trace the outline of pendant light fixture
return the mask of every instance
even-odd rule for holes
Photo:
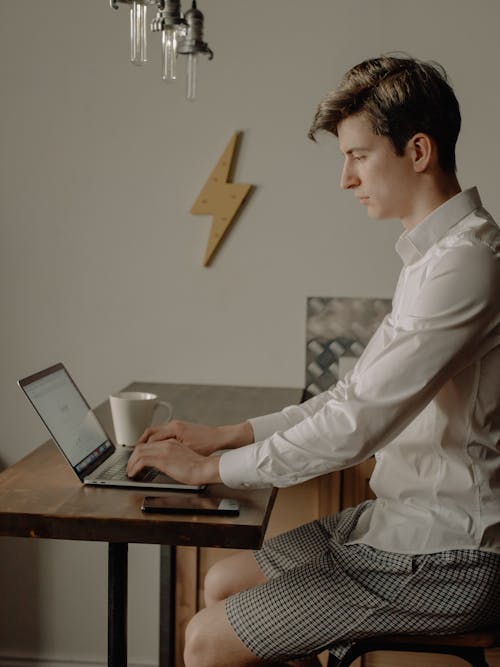
[[[156,14],[151,23],[151,31],[155,33],[161,33],[162,55],[162,78],[164,82],[169,83],[177,79],[176,64],[178,54],[187,56],[186,79],[186,98],[193,101],[196,97],[197,79],[197,60],[199,54],[207,54],[210,61],[213,57],[213,52],[203,40],[204,16],[197,6],[196,0],[192,0],[192,5],[183,16],[180,0],[110,0],[111,8],[118,9],[120,4],[130,5],[130,59],[133,64],[140,66],[147,62],[147,44],[148,22],[147,15],[148,5],[156,9]]]

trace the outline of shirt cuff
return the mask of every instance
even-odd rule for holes
[[[223,452],[219,459],[219,474],[224,484],[231,488],[261,488],[273,486],[268,482],[263,482],[260,478],[256,466],[256,444],[251,444],[234,450],[230,450]]]
[[[262,441],[279,431],[287,430],[290,426],[286,418],[282,412],[277,412],[266,415],[249,419],[248,420],[252,427],[254,436],[254,442],[256,443]]]

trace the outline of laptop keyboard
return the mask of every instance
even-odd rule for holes
[[[135,481],[147,482],[152,480],[156,476],[158,471],[153,468],[145,468],[132,478],[129,478],[126,471],[129,456],[121,456],[107,468],[99,471],[99,478],[107,481],[132,479]]]

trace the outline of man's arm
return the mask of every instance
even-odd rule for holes
[[[205,456],[197,453],[173,439],[137,444],[128,462],[127,473],[132,478],[145,467],[153,467],[181,482],[192,485],[218,483],[222,481],[219,474],[219,456]]]
[[[497,295],[500,290],[500,267],[484,247],[466,246],[445,254],[434,268],[409,308],[396,319],[387,317],[368,345],[348,381],[321,395],[304,406],[297,406],[276,414],[283,428],[263,439],[259,431],[254,434],[252,427],[258,420],[227,427],[204,427],[178,422],[172,435],[185,440],[173,447],[144,451],[141,444],[131,458],[128,474],[133,474],[145,465],[151,465],[182,481],[208,483],[221,480],[232,487],[289,486],[328,472],[349,467],[368,458],[397,436],[424,408],[446,382],[479,355],[488,335],[498,323]],[[209,462],[202,456],[223,448],[231,450]],[[195,436],[194,427],[207,429],[198,440]]]
[[[252,426],[248,421],[233,425],[210,426],[178,420],[173,420],[165,424],[148,428],[140,438],[139,443],[150,443],[173,439],[199,454],[208,455],[220,450],[233,449],[255,442]]]
[[[254,439],[252,427],[248,421],[235,425],[209,426],[174,420],[163,425],[148,428],[141,437],[128,462],[127,473],[131,478],[145,467],[153,467],[181,482],[191,484],[219,483],[221,479],[219,475],[219,457],[209,456],[214,452],[226,449],[233,449],[252,443]]]
[[[494,336],[494,328],[499,326],[498,295],[500,288],[500,264],[484,245],[465,244],[440,255],[439,261],[429,272],[418,293],[400,296],[405,306],[384,320],[364,352],[343,392],[333,391],[321,409],[290,428],[276,433],[253,446],[222,454],[219,472],[225,484],[232,487],[287,486],[302,482],[327,472],[344,469],[365,460],[386,445],[407,427],[453,376],[482,355]]]

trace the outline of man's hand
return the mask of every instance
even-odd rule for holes
[[[226,426],[209,426],[177,420],[173,420],[165,424],[148,428],[140,438],[139,443],[151,443],[173,439],[180,443],[194,452],[206,456],[216,451],[238,447],[253,442],[253,431],[248,421],[241,424]]]
[[[128,477],[133,477],[145,467],[152,467],[170,476],[180,482],[192,485],[211,483],[220,483],[221,479],[219,475],[219,457],[209,457],[200,455],[174,439],[152,441],[136,445],[128,463],[127,470]]]

